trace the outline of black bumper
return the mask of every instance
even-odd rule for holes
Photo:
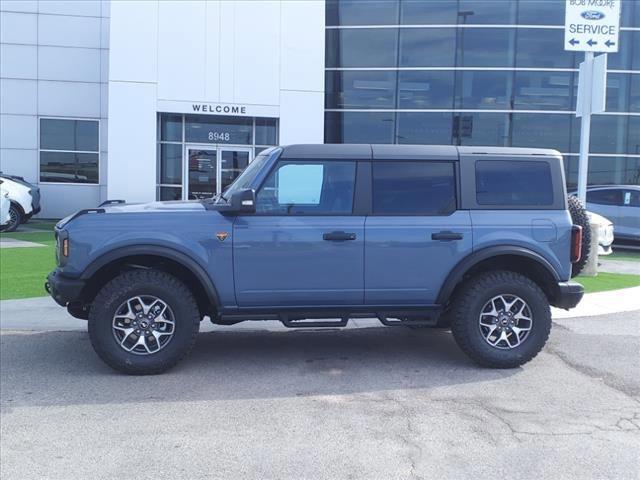
[[[554,306],[563,309],[570,309],[575,307],[581,300],[584,294],[584,287],[576,282],[568,281],[570,282],[559,282],[557,286],[557,292],[555,298]]]
[[[46,290],[56,302],[62,306],[67,306],[68,303],[80,301],[81,297],[81,293],[85,285],[85,282],[81,280],[73,279],[61,275],[58,269],[56,269],[49,274],[45,285]]]

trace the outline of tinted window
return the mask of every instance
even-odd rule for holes
[[[525,161],[487,161],[476,161],[476,194],[478,204],[483,205],[510,206],[546,206],[553,204],[553,191],[550,168],[547,162]]]
[[[40,119],[40,148],[44,150],[85,151],[97,152],[99,145],[98,121],[94,121],[55,119]]]
[[[398,34],[396,29],[330,29],[326,30],[326,67],[396,67],[397,38]]]
[[[622,205],[622,196],[620,190],[610,189],[605,190],[587,191],[587,202],[592,203],[603,205]]]
[[[277,124],[277,119],[273,118],[255,118],[255,145],[274,145],[278,144],[277,135],[278,131]]]
[[[158,148],[160,157],[159,160],[159,184],[182,184],[182,145],[178,144],[159,144]]]
[[[453,107],[454,71],[398,71],[399,80],[398,84],[399,108],[431,109],[432,108],[444,108],[449,109]]]
[[[396,72],[382,71],[327,71],[325,86],[325,108],[394,108],[396,103]]]
[[[577,87],[577,74],[572,72],[516,72],[514,86],[514,109],[539,110],[563,110],[567,111],[572,109],[574,104],[573,98]]]
[[[627,206],[640,207],[640,192],[636,191],[624,191],[623,205]]]
[[[517,33],[516,66],[521,67],[567,68],[573,68],[575,56],[572,52],[565,51],[557,46],[563,44],[563,30],[559,29],[547,30],[518,28]]]
[[[394,134],[395,112],[382,113],[376,112],[367,113],[354,112],[325,112],[325,139],[326,143],[393,143]]]
[[[509,109],[511,106],[511,83],[512,72],[496,71],[458,71],[456,81],[456,104],[458,108],[469,109]]]
[[[326,25],[330,26],[337,25],[373,25],[396,24],[398,19],[398,6],[399,0],[326,0]]]
[[[99,180],[99,121],[59,119],[40,119],[40,182],[81,183],[97,184]]]
[[[160,141],[173,141],[182,142],[182,115],[160,114]]]
[[[454,211],[456,206],[455,192],[454,168],[452,163],[438,162],[373,162],[373,213],[381,215],[446,215]]]
[[[318,214],[349,215],[352,211],[355,183],[355,162],[339,162],[335,161],[319,162],[304,162],[280,162],[271,173],[257,194],[256,209],[258,213],[275,215]]]
[[[454,65],[455,55],[455,42],[456,36],[455,29],[449,28],[431,28],[427,29],[411,28],[409,29],[401,29],[400,34],[400,67],[407,67],[416,66],[421,67],[440,66],[449,67]],[[396,33],[392,29],[390,33]]]
[[[452,127],[452,113],[446,113],[407,112],[407,113],[397,113],[397,143],[404,144],[450,144],[452,136],[451,125]]]

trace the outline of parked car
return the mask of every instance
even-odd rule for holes
[[[78,212],[56,225],[57,267],[48,277],[46,287],[51,296],[75,317],[86,319],[94,351],[112,368],[131,374],[154,374],[171,368],[191,350],[203,318],[224,326],[247,320],[278,319],[287,327],[344,327],[350,318],[376,317],[386,326],[449,326],[460,348],[481,365],[509,369],[529,361],[543,348],[551,329],[550,305],[570,309],[583,297],[583,287],[571,281],[572,264],[581,258],[581,228],[573,225],[565,191],[562,155],[555,150],[479,147],[385,145],[294,145],[264,150],[222,195],[207,200],[130,205],[115,204]]]
[[[608,186],[592,186],[587,189],[587,201],[586,206],[589,211],[599,214],[611,220],[615,229],[616,242],[621,241],[627,243],[640,244],[640,185],[612,185]]]
[[[612,245],[614,241],[614,226],[612,222],[606,218],[593,212],[587,212],[590,223],[598,225],[598,255],[603,256],[610,255],[612,252]]]
[[[8,191],[3,188],[2,184],[2,180],[0,180],[0,231],[4,231],[8,225],[11,219],[9,211],[10,209],[10,203]]]
[[[0,178],[3,188],[7,191],[10,202],[9,212],[10,214],[10,220],[4,231],[13,231],[22,223],[26,222],[34,215],[40,212],[40,189],[36,186],[24,180],[24,178],[0,173]]]

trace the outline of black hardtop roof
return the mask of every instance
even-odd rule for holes
[[[545,156],[562,157],[557,150],[534,148],[500,147],[466,146],[435,145],[357,144],[295,144],[282,146],[281,158],[314,159],[333,159],[338,160],[342,159],[371,160],[458,160],[460,157],[482,155],[518,157]]]

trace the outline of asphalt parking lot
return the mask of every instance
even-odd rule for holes
[[[277,478],[313,479],[328,478],[398,479],[413,478],[513,478],[638,479],[640,467],[640,311],[560,321],[555,326],[548,346],[534,361],[516,370],[499,371],[476,368],[458,349],[448,331],[398,328],[368,328],[339,331],[234,331],[201,333],[192,356],[164,376],[128,377],[113,372],[96,358],[84,331],[2,331],[0,352],[1,476],[3,480],[42,478],[198,479]]]

